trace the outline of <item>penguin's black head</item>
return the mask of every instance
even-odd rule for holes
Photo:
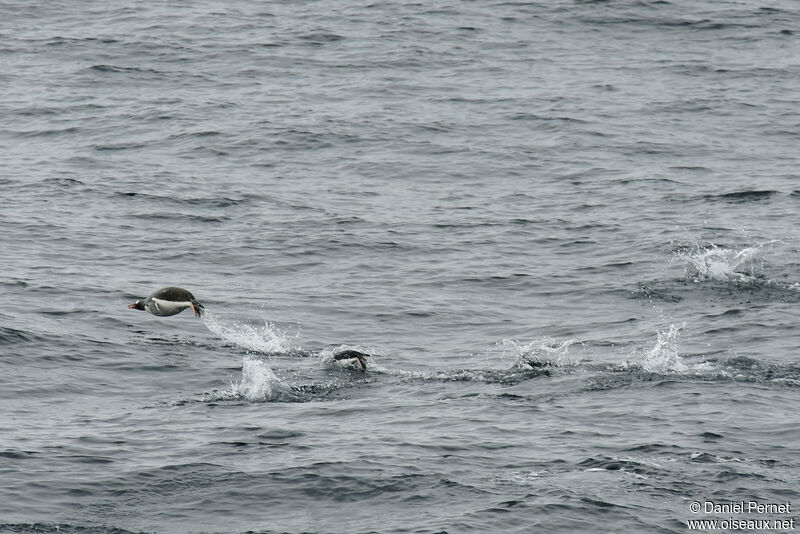
[[[128,308],[131,309],[144,310],[144,301],[142,300],[138,300],[134,303],[129,305]]]

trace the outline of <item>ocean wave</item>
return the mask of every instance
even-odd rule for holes
[[[155,69],[138,67],[134,67],[120,66],[108,64],[98,64],[90,67],[86,70],[105,73],[137,73],[158,74],[160,75],[164,73]]]
[[[142,534],[142,533],[111,526],[77,525],[66,523],[50,523],[38,522],[36,523],[0,523],[0,531],[18,534],[51,534],[55,533],[62,534]]]
[[[4,344],[25,343],[42,339],[37,335],[30,331],[8,327],[0,326],[0,345]]]
[[[225,196],[215,197],[192,197],[184,198],[174,195],[159,195],[133,191],[118,191],[116,195],[143,201],[167,204],[172,205],[182,205],[190,207],[196,207],[213,209],[220,208],[227,208],[244,204],[250,202],[251,198],[247,197],[243,198],[233,198]]]
[[[744,191],[739,191],[714,195],[706,195],[704,199],[711,201],[719,200],[732,203],[737,203],[761,201],[767,200],[779,194],[779,192],[775,190],[742,190]]]
[[[405,380],[441,382],[476,382],[490,384],[514,385],[541,376],[549,376],[553,373],[568,370],[576,365],[569,356],[569,347],[579,342],[573,339],[561,341],[550,338],[542,338],[526,343],[509,339],[502,340],[498,345],[501,353],[492,357],[496,361],[511,361],[511,365],[501,368],[464,368],[421,370],[415,370],[391,368],[373,364],[367,369],[371,372],[400,378]]]

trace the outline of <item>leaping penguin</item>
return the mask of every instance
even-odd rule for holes
[[[131,309],[143,310],[157,316],[170,316],[179,313],[185,309],[190,308],[198,318],[202,315],[204,308],[188,290],[178,287],[166,287],[156,291],[145,299],[137,301],[127,307]]]

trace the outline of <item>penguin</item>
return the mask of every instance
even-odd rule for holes
[[[205,307],[197,301],[191,292],[185,289],[178,287],[166,287],[156,291],[145,299],[141,299],[128,306],[129,309],[144,310],[154,315],[163,317],[174,315],[190,307],[197,317],[201,316]]]
[[[353,350],[348,349],[334,354],[333,357],[333,363],[343,368],[359,370],[363,372],[366,371],[368,354]]]

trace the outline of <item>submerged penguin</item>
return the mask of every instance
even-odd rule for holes
[[[185,309],[190,308],[198,318],[202,315],[204,308],[188,290],[178,287],[167,287],[158,290],[145,299],[137,301],[127,307],[131,309],[143,310],[157,316],[170,316],[179,313]]]
[[[345,368],[358,370],[363,372],[366,371],[367,363],[367,357],[370,355],[354,350],[344,350],[333,355],[333,363],[341,367]]]

